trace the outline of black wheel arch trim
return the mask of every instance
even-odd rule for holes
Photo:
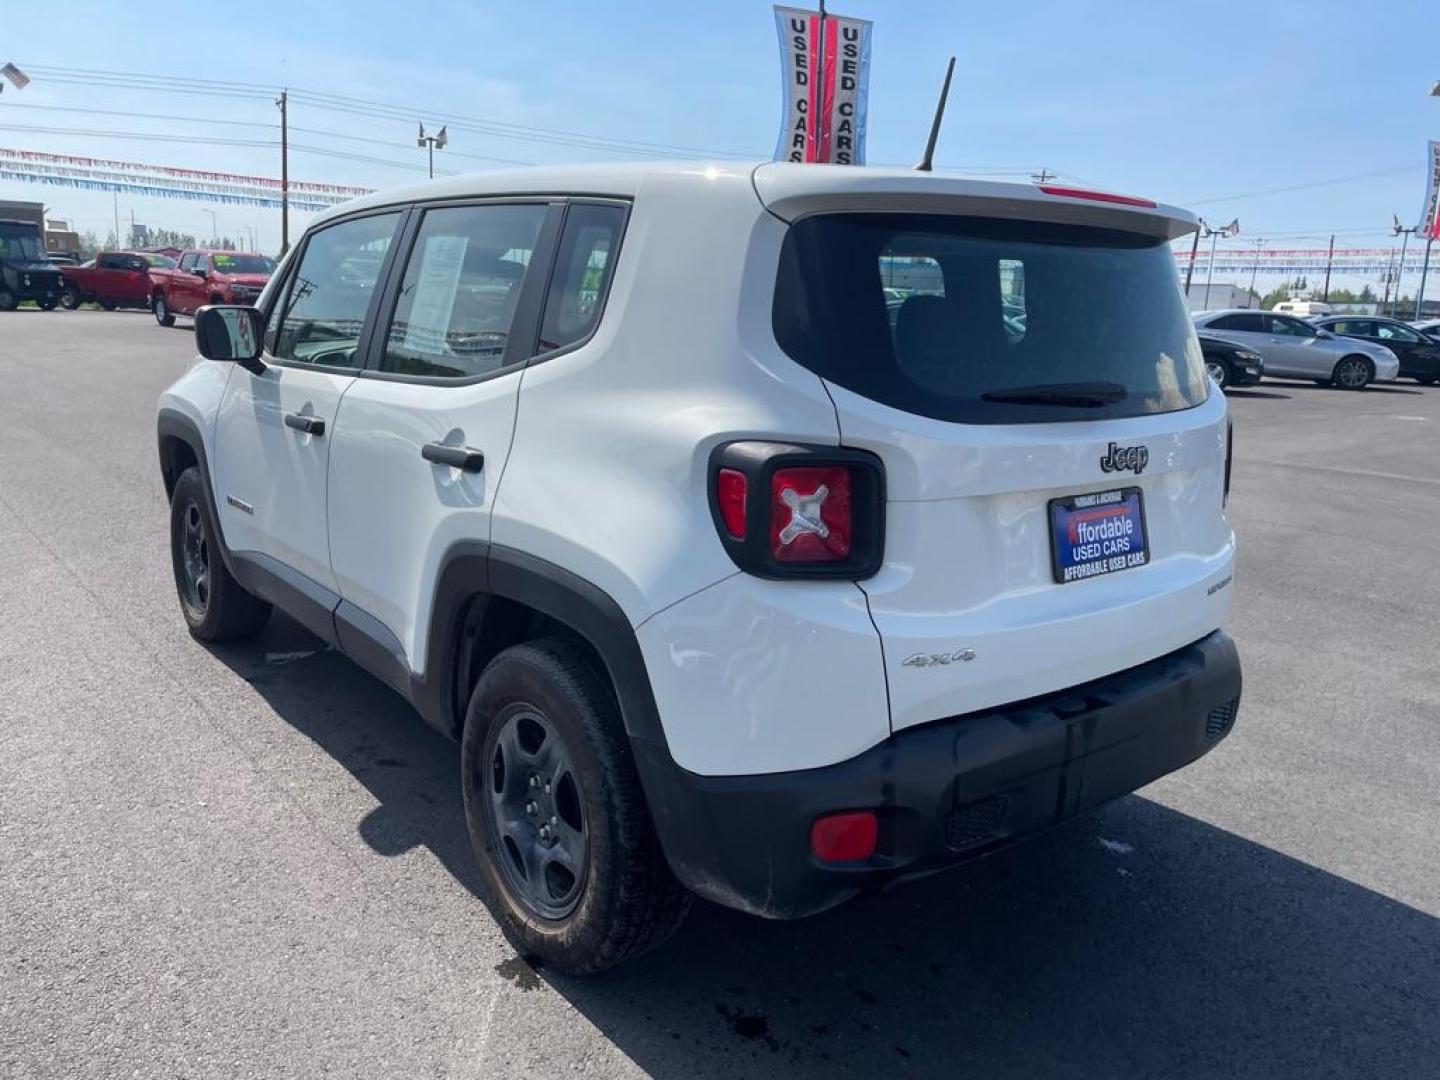
[[[190,416],[170,407],[162,407],[157,414],[157,447],[162,478],[167,501],[171,496],[181,473],[169,452],[170,440],[177,440],[188,447],[199,470],[211,520],[215,522],[219,541],[218,546],[227,569],[238,578],[230,550],[224,540],[223,529],[214,492],[205,444],[198,425]]]

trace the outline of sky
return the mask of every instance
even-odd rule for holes
[[[467,172],[513,162],[601,161],[633,156],[601,141],[650,144],[676,156],[772,156],[780,119],[779,52],[770,4],[743,0],[644,5],[630,0],[514,2],[249,0],[244,5],[178,4],[163,19],[133,2],[11,3],[0,4],[0,57],[31,71],[30,87],[0,92],[0,146],[278,177],[278,148],[121,137],[274,141],[279,114],[265,91],[291,88],[389,104],[401,113],[379,117],[292,104],[293,144],[394,162],[390,165],[292,150],[292,179],[383,187],[424,178],[425,153],[415,146],[415,123],[451,123],[449,149],[437,153],[437,171]],[[1332,231],[1338,246],[1389,247],[1392,214],[1413,225],[1423,202],[1426,139],[1440,139],[1439,53],[1433,48],[1434,0],[1379,0],[1371,4],[1263,0],[1250,4],[1035,0],[1029,5],[833,0],[831,10],[875,21],[867,157],[871,163],[909,164],[920,155],[947,56],[958,57],[936,167],[1024,181],[1043,167],[1076,184],[1142,194],[1190,208],[1215,223],[1241,220],[1238,246],[1323,247]],[[279,248],[279,211],[120,196],[119,217],[198,234],[220,233],[254,234],[263,251]],[[115,220],[111,195],[0,180],[0,198],[45,201],[50,214],[105,236]],[[74,82],[77,69],[134,73],[255,84],[254,96],[213,96]],[[455,128],[476,120],[518,126],[504,134]],[[189,118],[151,119],[70,109]],[[292,213],[292,237],[307,218]],[[1440,273],[1426,294],[1440,298]]]

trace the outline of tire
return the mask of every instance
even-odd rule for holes
[[[168,327],[173,326],[175,322],[175,316],[170,312],[164,293],[157,293],[152,302],[152,312],[159,326]]]
[[[81,296],[78,291],[72,286],[67,285],[62,290],[59,296],[59,300],[60,306],[67,310],[76,310],[83,301]]]
[[[1419,384],[1425,386],[1435,385],[1437,381],[1440,381],[1440,376],[1434,375],[1416,376],[1415,381]]]
[[[0,286],[0,311],[14,311],[18,306],[18,301],[14,293],[6,288]]]
[[[1375,370],[1373,364],[1365,357],[1354,355],[1341,357],[1332,371],[1331,382],[1334,386],[1348,390],[1362,390],[1374,380]]]
[[[1229,363],[1222,357],[1207,354],[1204,359],[1207,372],[1223,391],[1230,388],[1233,382],[1233,375]]]
[[[224,298],[216,294],[210,297],[208,301],[209,305],[223,305],[225,302]]]
[[[182,611],[192,637],[204,643],[218,643],[252,638],[263,628],[272,610],[269,604],[248,593],[230,573],[221,554],[218,528],[210,511],[203,479],[194,465],[179,476],[172,494],[170,532],[173,573]]]
[[[53,298],[47,298],[36,301],[38,307],[42,310],[47,311],[51,311],[55,309],[57,305],[57,299]]]
[[[517,951],[572,976],[598,972],[637,957],[666,940],[683,921],[691,896],[675,879],[660,850],[612,689],[588,651],[565,640],[545,639],[513,646],[496,655],[478,680],[467,710],[461,748],[462,782],[467,828],[481,868],[482,898]]]

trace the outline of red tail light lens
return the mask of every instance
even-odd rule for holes
[[[737,540],[743,540],[746,535],[746,512],[747,482],[745,475],[738,470],[726,468],[719,471],[716,486],[716,495],[719,512],[725,528],[731,537]]]
[[[842,562],[850,558],[853,534],[851,469],[843,466],[779,468],[771,476],[770,547],[772,556],[782,563],[817,563]]]
[[[878,455],[855,448],[746,440],[718,444],[711,452],[707,478],[710,511],[720,542],[737,567],[748,574],[769,579],[832,578],[862,580],[878,573],[883,559],[886,504],[883,465]]]
[[[869,858],[876,850],[878,838],[878,822],[873,810],[826,815],[813,822],[811,833],[811,849],[817,858],[825,862],[851,862]]]

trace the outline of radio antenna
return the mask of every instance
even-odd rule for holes
[[[944,114],[956,58],[952,56],[949,60],[927,145],[922,159],[914,168],[918,171],[932,171],[934,154],[939,133]]]

